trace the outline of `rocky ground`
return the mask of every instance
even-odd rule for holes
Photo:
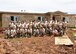
[[[73,46],[59,46],[55,45],[55,37],[54,36],[50,36],[38,37],[24,38],[26,37],[22,38],[18,38],[8,39],[4,39],[3,36],[5,35],[1,34],[0,35],[0,54],[76,54],[76,45],[75,41]],[[70,31],[69,30],[68,34],[71,39],[71,34],[72,35]],[[73,39],[70,40],[74,41],[73,40]]]

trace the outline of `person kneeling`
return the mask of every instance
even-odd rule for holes
[[[60,35],[59,34],[59,31],[58,33],[57,29],[54,29],[53,31],[53,35],[56,36]]]

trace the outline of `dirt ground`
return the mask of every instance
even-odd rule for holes
[[[69,30],[68,29],[67,34],[72,41],[73,41],[74,45],[72,46],[61,46],[55,45],[55,37],[54,36],[50,36],[38,37],[24,38],[26,37],[22,38],[18,38],[8,39],[4,39],[4,35],[2,34],[0,34],[0,54],[76,54],[76,43],[75,43],[73,38],[72,37],[72,32],[73,31]]]

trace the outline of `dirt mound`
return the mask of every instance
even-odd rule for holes
[[[3,39],[0,38],[0,54],[19,54],[19,52],[13,47],[11,42],[9,40]]]
[[[0,54],[75,54],[76,52],[76,47],[75,45],[73,49],[73,46],[69,47],[70,46],[56,46],[54,43],[54,37],[50,36],[52,37],[48,37],[46,36],[44,37],[38,37],[24,38],[16,38],[7,40],[5,39],[0,39]]]

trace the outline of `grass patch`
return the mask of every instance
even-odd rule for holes
[[[76,26],[71,26],[68,28],[76,28]]]
[[[76,30],[76,27],[68,27],[71,28],[72,30]]]
[[[73,32],[73,37],[75,41],[76,39],[76,32]]]
[[[73,32],[73,36],[76,36],[76,32]]]

